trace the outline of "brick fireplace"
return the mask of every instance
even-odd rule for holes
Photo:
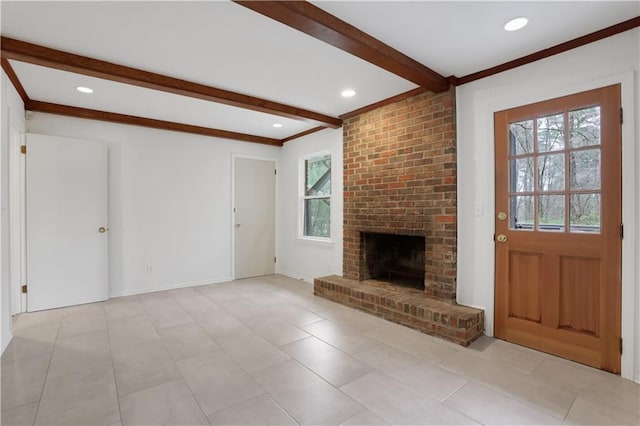
[[[482,311],[455,305],[456,291],[456,246],[457,242],[455,106],[455,93],[453,89],[443,93],[426,92],[343,120],[344,196],[343,277],[328,277],[316,279],[315,290],[317,294],[419,329],[430,334],[437,334],[465,345],[483,333],[484,321]],[[424,257],[415,263],[416,252],[409,255],[382,254],[381,247],[395,247],[392,251],[405,253],[411,245],[418,247],[417,254]],[[405,311],[416,311],[416,317],[404,317]],[[413,280],[418,285],[396,286]],[[393,299],[395,293],[403,301]]]
[[[420,235],[426,238],[424,285],[426,294],[447,301],[455,300],[456,274],[456,152],[455,127],[455,92],[451,90],[440,94],[425,93],[346,120],[344,126],[344,248],[343,277],[360,280],[365,278],[365,268],[362,232],[372,232],[403,235]]]

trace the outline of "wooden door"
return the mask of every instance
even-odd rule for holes
[[[27,134],[26,174],[26,190],[27,306],[28,312],[107,300],[108,296],[108,236],[107,232],[108,164],[107,145],[95,141],[31,134]]]
[[[235,279],[245,278],[273,274],[275,270],[275,162],[268,160],[264,160],[244,158],[235,158],[234,184],[235,264]]]
[[[566,358],[614,373],[620,374],[621,316],[621,119],[620,85],[607,87],[495,113],[496,187],[496,252],[495,333],[496,337]]]

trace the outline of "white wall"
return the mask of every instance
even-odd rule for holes
[[[282,149],[281,163],[278,171],[280,196],[278,222],[278,246],[280,250],[277,264],[279,272],[289,276],[311,282],[317,277],[333,274],[342,275],[343,192],[342,141],[342,129],[326,129],[307,136],[285,143]],[[332,159],[331,242],[323,242],[311,241],[299,238],[300,204],[299,190],[300,174],[299,161],[302,156],[328,150],[332,151]]]
[[[1,116],[0,171],[0,217],[0,250],[1,254],[0,271],[0,352],[3,352],[11,339],[11,319],[9,273],[9,178],[9,124],[13,125],[18,131],[23,132],[25,127],[24,114],[24,105],[22,100],[3,70],[1,84],[1,103],[2,107]]]
[[[623,241],[623,281],[622,332],[625,348],[622,358],[622,376],[640,381],[640,261],[639,229],[640,197],[638,130],[640,126],[639,113],[640,29],[635,29],[540,61],[457,87],[458,184],[458,303],[480,307],[486,311],[486,334],[493,335],[494,297],[494,149],[493,112],[543,100],[622,82],[622,99],[625,116],[623,129],[623,219],[625,226],[625,237]],[[474,206],[481,209],[482,214],[474,214]]]
[[[231,166],[233,153],[280,160],[280,149],[275,147],[103,122],[36,113],[33,119],[27,121],[28,132],[98,140],[109,143],[109,276],[111,297],[177,287],[225,281],[232,279],[231,232]]]

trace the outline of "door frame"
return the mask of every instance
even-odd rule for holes
[[[495,225],[498,238],[495,247],[495,302],[494,334],[505,340],[551,353],[616,374],[620,374],[621,290],[621,264],[622,260],[620,226],[622,222],[622,148],[620,115],[621,101],[621,85],[616,84],[597,89],[529,104],[495,113],[495,155],[497,159],[495,170],[496,209],[507,216],[496,218]],[[561,194],[563,201],[563,222],[558,232],[541,232],[538,201],[546,192],[539,187],[538,166],[547,153],[535,146],[520,154],[514,152],[510,123],[528,120],[533,122],[533,145],[537,144],[535,137],[536,119],[553,114],[562,115],[561,123],[568,129],[571,112],[597,104],[600,108],[601,135],[594,145],[583,151],[571,144],[566,130],[559,147],[548,150],[562,156],[561,185],[552,193]],[[574,231],[570,216],[571,197],[581,190],[570,185],[570,156],[575,152],[599,153],[600,185],[594,187],[604,207],[600,209],[598,231],[593,233]],[[512,196],[523,190],[514,187],[513,160],[514,155],[522,155],[530,164],[533,182],[521,193],[535,200],[531,227],[522,231],[513,223]],[[596,298],[587,314],[572,312],[577,305],[569,304],[568,311],[563,310],[563,289],[574,289],[576,284],[590,284]],[[571,280],[566,288],[561,278],[563,259],[581,262],[582,266],[592,265],[596,277],[588,283]],[[519,295],[520,307],[513,307],[511,301],[512,287],[511,272],[513,265],[518,280],[523,280],[529,299],[535,291],[540,300],[528,303]],[[519,267],[526,268],[531,264],[523,259],[537,259],[534,269],[518,272]],[[526,274],[541,274],[534,283],[527,281]],[[585,279],[575,267],[569,273],[578,273],[578,280]],[[563,314],[569,314],[568,323],[562,320]],[[587,335],[579,330],[583,326],[588,328]],[[519,314],[510,314],[513,308]]]
[[[636,338],[636,333],[640,333],[640,326],[637,322],[637,317],[640,313],[640,263],[636,265],[636,259],[640,254],[639,222],[637,218],[640,211],[640,185],[635,174],[635,169],[640,151],[635,145],[636,123],[638,115],[634,107],[636,86],[634,72],[630,71],[593,80],[571,84],[561,81],[555,82],[551,85],[528,90],[518,93],[511,86],[507,95],[496,96],[495,93],[483,100],[481,107],[487,115],[480,120],[487,120],[486,133],[479,136],[489,138],[492,148],[495,144],[495,135],[493,127],[493,116],[495,112],[520,106],[595,89],[615,84],[621,84],[621,99],[625,118],[622,128],[622,195],[623,199],[622,214],[625,236],[622,242],[622,301],[621,305],[622,327],[621,333],[624,343],[624,348],[621,358],[621,377],[640,382],[640,371],[635,371],[635,357],[640,355],[639,342]],[[485,271],[484,278],[478,277],[487,284],[480,291],[486,291],[486,303],[481,308],[485,310],[486,334],[492,337],[494,332],[495,298],[495,250],[492,236],[495,232],[495,192],[492,184],[486,194],[475,194],[475,200],[467,209],[472,208],[465,217],[474,217],[474,207],[478,207],[484,229],[484,244],[473,246],[473,250],[483,250],[486,264],[491,266]],[[495,182],[495,160],[494,149],[487,153],[486,172],[487,182]],[[461,282],[465,278],[459,276],[457,281]],[[463,194],[459,191],[458,196],[459,201]]]
[[[21,146],[25,145],[26,133],[24,127],[11,120],[11,110],[8,122],[9,128],[9,185],[8,202],[9,226],[9,278],[11,315],[23,313],[27,311],[27,299],[26,294],[22,293],[22,285],[25,284],[26,272],[26,179],[25,156],[21,151]],[[18,138],[14,140],[11,135],[14,129],[18,134]]]
[[[276,258],[280,257],[278,229],[279,229],[278,219],[279,205],[279,179],[280,175],[277,172],[279,168],[279,159],[267,156],[261,156],[239,153],[231,153],[231,170],[230,219],[230,239],[231,243],[230,252],[230,263],[231,279],[235,281],[236,277],[235,265],[236,267],[235,250],[236,246],[235,235],[235,194],[236,184],[235,179],[236,159],[240,158],[245,159],[268,161],[274,162],[276,170],[275,181],[275,198],[274,202],[275,208],[274,212],[275,216],[274,230],[275,234],[275,245],[274,249]],[[280,273],[279,263],[275,262],[275,272]]]

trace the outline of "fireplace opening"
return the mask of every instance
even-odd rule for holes
[[[375,233],[361,233],[363,240],[363,251],[366,268],[364,279],[375,279],[403,286],[425,290],[425,238],[421,236],[415,236]]]

